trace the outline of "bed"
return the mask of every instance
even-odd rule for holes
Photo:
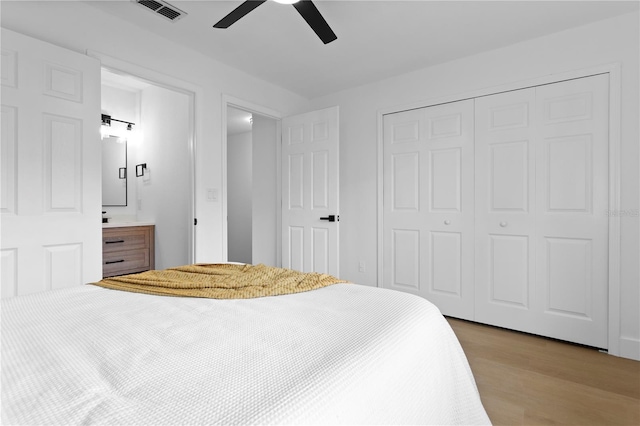
[[[1,308],[1,416],[3,424],[447,424],[489,424],[465,355],[450,327],[435,306],[420,297],[381,288],[341,283],[301,293],[248,299],[225,300],[151,295],[108,289],[90,285],[50,291],[3,300]]]

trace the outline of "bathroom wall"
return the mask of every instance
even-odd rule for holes
[[[138,209],[137,220],[156,223],[155,238],[156,250],[155,255],[156,269],[161,269],[188,264],[192,253],[190,235],[193,219],[191,211],[191,189],[189,135],[189,121],[190,101],[187,95],[157,86],[149,86],[141,91],[140,104],[142,138],[137,147],[137,164],[145,163],[147,167],[142,177],[135,177],[135,167],[131,174],[137,188],[136,204]]]
[[[102,84],[101,89],[101,109],[103,114],[107,114],[115,118],[136,123],[133,132],[137,132],[140,128],[139,123],[139,90],[127,90],[122,88],[118,88]],[[128,175],[127,184],[127,207],[119,207],[115,206],[103,207],[103,211],[107,211],[105,216],[117,221],[130,220],[136,218],[136,208],[135,201],[137,198],[137,188],[135,184],[135,178],[136,141],[134,137],[129,137],[127,140],[127,171]],[[112,122],[112,127],[121,130],[127,127],[121,123]]]

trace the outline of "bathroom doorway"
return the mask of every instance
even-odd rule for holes
[[[127,136],[126,193],[126,202],[119,206],[103,206],[103,210],[112,223],[124,223],[139,222],[155,224],[155,269],[160,269],[194,263],[194,186],[193,169],[194,157],[193,94],[159,83],[111,69],[102,68],[102,92],[101,103],[102,113],[118,120],[134,123],[132,131],[121,132]]]

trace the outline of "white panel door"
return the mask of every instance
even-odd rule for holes
[[[100,104],[100,63],[88,57],[2,28],[2,201],[1,210],[2,298],[56,288],[78,285],[101,279],[101,153],[99,132]]]
[[[475,162],[475,221],[476,243],[475,257],[476,281],[476,321],[529,332],[535,321],[534,303],[535,291],[535,144],[536,132],[535,109],[535,89],[532,88],[477,98],[475,104],[476,157]]]
[[[339,275],[339,169],[338,165],[339,145],[339,111],[338,106],[289,117],[282,119],[282,261],[283,267],[302,271],[327,273],[335,276]]]
[[[472,320],[474,299],[473,254],[473,166],[474,151],[473,130],[473,101],[469,100],[385,115],[384,120],[384,212],[383,235],[384,255],[383,282],[386,287],[421,295],[434,303],[444,314]]]
[[[608,221],[606,213],[608,200],[608,75],[599,75],[484,97],[476,99],[476,321],[602,348],[607,348],[608,252]]]
[[[538,140],[536,146],[536,201],[537,283],[536,302],[539,314],[536,323],[539,334],[607,349],[608,301],[608,217],[606,213],[608,206],[608,145],[608,74],[589,77],[536,87],[536,112],[538,119]]]

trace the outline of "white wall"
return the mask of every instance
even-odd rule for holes
[[[144,177],[136,177],[134,168],[131,174],[137,185],[137,194],[138,220],[155,222],[155,268],[160,269],[189,264],[189,229],[192,225],[189,193],[190,189],[189,161],[189,96],[157,86],[150,86],[141,92],[141,127],[144,137],[138,142],[136,164],[144,163],[148,166]]]
[[[252,139],[252,132],[245,132],[237,134],[229,134],[227,141],[227,201],[228,231],[228,261],[252,263]]]
[[[109,86],[101,85],[101,109],[103,114],[107,114],[117,119],[136,123],[135,130],[140,129],[139,106],[139,96],[137,92],[129,91],[116,88]],[[107,211],[106,216],[116,220],[119,218],[136,218],[136,207],[137,191],[135,179],[135,168],[136,146],[135,142],[131,137],[127,142],[127,207],[121,207],[112,206],[108,207],[103,207],[103,211]],[[114,126],[122,125],[121,123],[113,122]]]
[[[265,106],[284,115],[290,115],[308,109],[309,102],[302,97],[225,65],[164,39],[159,44],[158,36],[114,17],[82,2],[43,1],[1,1],[0,6],[3,27],[80,52],[92,50],[196,86],[199,92],[196,98],[196,142],[197,146],[196,181],[196,215],[198,219],[196,230],[196,262],[213,262],[222,260],[223,246],[222,189],[222,95],[226,94],[253,104]],[[220,195],[218,201],[207,202],[207,188],[217,189]]]
[[[403,75],[374,84],[359,87],[312,100],[314,109],[340,104],[341,135],[340,165],[341,193],[341,277],[369,285],[377,284],[377,115],[379,110],[386,110],[440,97],[467,93],[511,82],[515,82],[617,62],[621,63],[621,171],[620,206],[623,211],[638,211],[639,205],[638,183],[639,155],[638,143],[639,91],[639,20],[636,12],[536,39]],[[624,356],[640,359],[640,279],[637,265],[640,258],[638,216],[621,217],[621,298],[620,349]],[[366,263],[366,273],[358,273],[358,262],[362,258]]]

